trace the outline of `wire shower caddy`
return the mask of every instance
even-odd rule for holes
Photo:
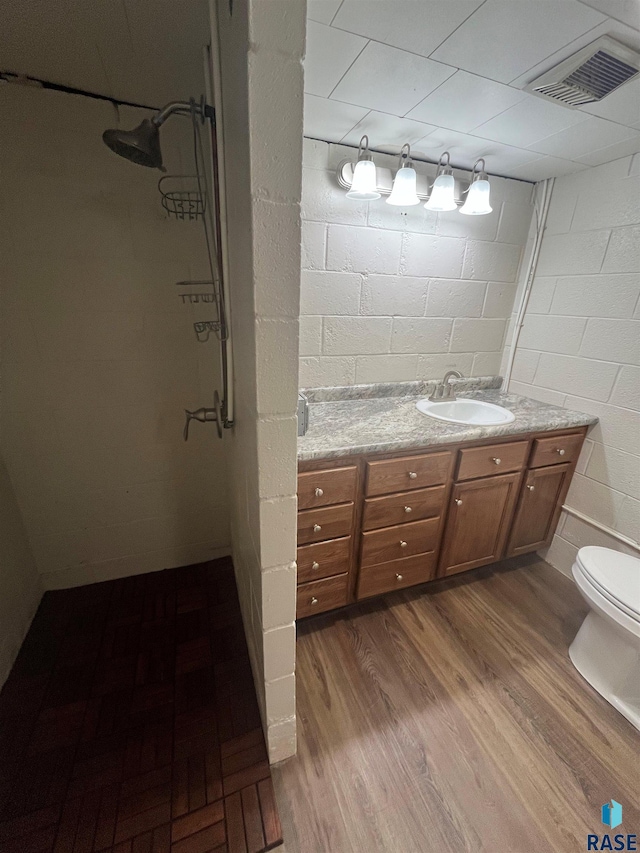
[[[201,192],[197,175],[165,175],[158,181],[158,189],[160,193],[162,206],[170,216],[180,220],[187,220],[191,221],[201,219],[204,215],[206,208],[206,196]]]

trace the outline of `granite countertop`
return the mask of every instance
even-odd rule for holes
[[[452,443],[591,425],[598,421],[594,416],[566,409],[514,394],[502,393],[499,389],[500,377],[471,382],[455,383],[458,398],[473,398],[504,406],[516,416],[514,422],[498,426],[482,426],[447,423],[430,418],[417,410],[416,401],[428,395],[434,383],[402,383],[395,386],[363,386],[346,389],[305,389],[309,402],[309,427],[306,435],[298,438],[298,461],[334,458],[362,453],[372,453],[422,448]]]

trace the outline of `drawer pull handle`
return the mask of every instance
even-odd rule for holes
[[[396,573],[396,577],[397,581],[402,581],[403,579],[403,578],[402,574]]]
[[[564,456],[566,452],[565,449],[561,448],[557,448],[556,451],[560,456]]]
[[[320,567],[320,565],[317,561],[313,561],[312,566],[312,570],[317,571]]]
[[[405,506],[404,508],[404,512],[408,514],[412,512],[412,507],[409,506]]]
[[[500,465],[501,463],[501,458],[496,457],[492,457],[492,461],[497,465]]]
[[[530,484],[527,484],[527,488],[528,490],[533,491],[535,490],[535,486]]]
[[[417,478],[417,473],[415,472],[408,472],[408,474],[409,478],[414,480],[415,479]]]
[[[455,503],[457,506],[461,506],[463,502],[462,501],[461,499],[455,499]]]
[[[406,548],[407,546],[407,542],[403,540],[401,540],[400,543],[399,542],[401,548]]]
[[[315,606],[316,605],[318,604],[318,599],[314,596],[312,596],[310,602],[310,604]]]
[[[315,489],[315,496],[319,498],[323,496],[324,493],[322,489],[318,487],[318,488]]]
[[[317,533],[321,531],[322,529],[321,525],[320,525],[316,523],[316,524],[313,525],[313,532]]]

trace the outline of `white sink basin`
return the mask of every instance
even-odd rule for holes
[[[432,418],[447,422],[471,425],[500,425],[515,421],[515,415],[507,409],[497,405],[478,400],[468,399],[461,399],[446,401],[432,401],[424,398],[416,403],[416,409]]]

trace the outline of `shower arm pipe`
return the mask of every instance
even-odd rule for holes
[[[155,115],[151,118],[151,122],[157,127],[160,127],[171,115],[176,114],[188,115],[195,111],[203,120],[213,114],[213,110],[203,101],[199,104],[193,104],[192,102],[180,101],[174,101],[165,106]]]
[[[226,313],[226,338],[223,344],[223,357],[222,361],[223,381],[226,390],[225,403],[225,427],[234,426],[235,407],[234,364],[231,319],[231,304],[229,282],[229,268],[227,234],[227,210],[226,199],[224,138],[220,118],[222,114],[222,90],[218,24],[216,7],[213,3],[212,28],[212,37],[209,48],[203,48],[203,57],[205,68],[205,87],[207,101],[217,106],[217,112],[211,122],[211,144],[215,146],[217,169],[212,159],[213,187],[218,189],[217,194],[219,209],[220,242],[219,249],[222,261],[222,288]]]
[[[503,380],[503,389],[508,392],[517,346],[529,301],[537,267],[554,185],[556,178],[550,178],[542,182],[542,199],[539,213],[534,207],[534,214],[536,218],[536,228],[534,242],[528,264],[523,292],[518,308],[506,367]]]

